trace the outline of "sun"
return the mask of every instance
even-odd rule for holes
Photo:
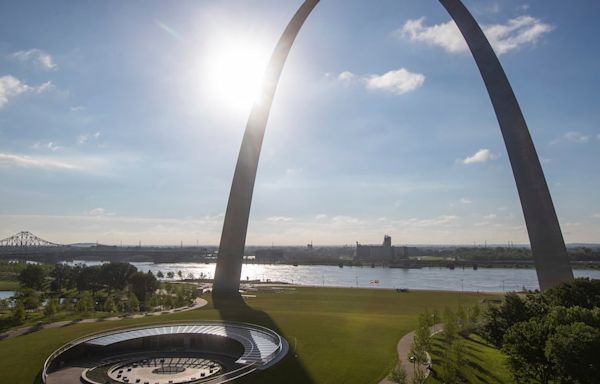
[[[203,88],[207,95],[219,106],[231,110],[249,110],[261,90],[262,80],[268,61],[270,52],[266,48],[265,44],[254,40],[246,40],[241,36],[237,38],[221,39],[208,49],[204,55],[205,61],[203,73]]]

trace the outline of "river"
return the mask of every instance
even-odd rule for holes
[[[297,266],[288,265],[244,264],[242,268],[242,280],[253,280],[285,282],[295,284],[317,286],[374,288],[402,288],[432,290],[501,292],[503,291],[527,289],[539,289],[535,269],[499,268],[480,268],[476,270],[469,268],[457,268],[453,270],[446,268],[401,269],[378,267],[350,267],[301,265]],[[212,279],[216,264],[190,263],[167,263],[157,264],[149,262],[132,262],[142,272],[152,271],[155,275],[160,271],[166,276],[168,272],[173,272],[176,279],[180,270],[184,279],[191,273],[196,278],[203,276]],[[574,270],[575,277],[588,277],[600,280],[600,270]],[[101,262],[90,262],[74,261],[68,264],[83,263],[89,265],[97,265]]]

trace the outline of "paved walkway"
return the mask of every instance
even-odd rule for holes
[[[407,381],[411,382],[414,376],[415,367],[409,358],[410,356],[410,351],[415,335],[415,330],[402,337],[399,341],[397,345],[397,352],[399,361],[404,369],[407,375]],[[430,328],[432,335],[439,333],[443,330],[443,324],[439,323],[441,324],[436,324]],[[393,384],[389,377],[382,379],[379,384]],[[425,369],[426,367],[422,365],[422,369]]]
[[[100,322],[100,318],[87,318],[89,319],[60,321],[46,324],[29,326],[12,329],[0,334],[0,340],[11,338],[46,329],[63,327],[72,324]],[[205,306],[208,302],[204,299],[200,298],[196,298],[193,304],[189,306],[176,308],[168,310],[145,313],[128,316],[118,316],[103,318],[102,321],[114,321],[133,318],[133,319],[151,316],[157,316],[179,312],[191,311]]]

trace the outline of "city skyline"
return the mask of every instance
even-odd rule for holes
[[[182,241],[218,244],[230,181],[247,114],[253,83],[236,90],[242,79],[258,77],[281,28],[297,2],[249,7],[240,2],[228,4],[190,3],[167,11],[158,2],[140,14],[125,4],[76,6],[68,15],[59,12],[44,22],[50,36],[37,35],[31,24],[15,25],[19,20],[2,20],[17,38],[0,43],[0,153],[2,235],[9,236],[24,228],[58,242],[85,241],[168,244]],[[461,39],[439,5],[401,3],[370,7],[353,2],[346,7],[335,1],[322,3],[306,25],[284,71],[265,140],[249,228],[248,244],[344,244],[378,242],[383,233],[390,233],[398,243],[420,244],[527,243],[527,237],[508,161],[494,115],[476,69]],[[593,2],[567,13],[553,1],[543,7],[531,2],[468,2],[505,67],[527,119],[549,183],[566,242],[600,242],[600,204],[597,200],[600,133],[598,125],[595,67],[599,55],[579,40],[599,28],[592,24]],[[59,21],[71,21],[82,33],[57,44],[56,36],[66,31]],[[240,74],[233,62],[244,60],[250,54],[252,73]],[[96,11],[100,20],[85,26],[76,17]],[[344,9],[335,31],[328,29],[326,19]],[[228,22],[245,38],[226,36],[223,26]],[[94,51],[86,50],[85,39],[98,38]],[[102,25],[112,17],[114,31]],[[581,61],[569,62],[569,55],[579,55]],[[264,20],[278,20],[267,27]],[[210,45],[221,41],[219,50]]]

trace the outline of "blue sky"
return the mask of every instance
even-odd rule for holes
[[[279,35],[301,1],[239,1],[60,2],[2,2],[0,11],[0,238],[27,229],[51,241],[138,244],[218,243],[233,170],[250,105],[249,99]],[[527,236],[510,167],[495,117],[476,66],[444,9],[437,1],[365,1],[331,0],[320,2],[302,29],[283,72],[266,133],[254,197],[248,244],[343,244],[380,242],[384,233],[392,235],[394,243],[424,244],[527,243]],[[567,242],[600,242],[600,120],[598,24],[600,5],[597,1],[465,1],[488,35],[507,73],[525,115],[543,165]]]

